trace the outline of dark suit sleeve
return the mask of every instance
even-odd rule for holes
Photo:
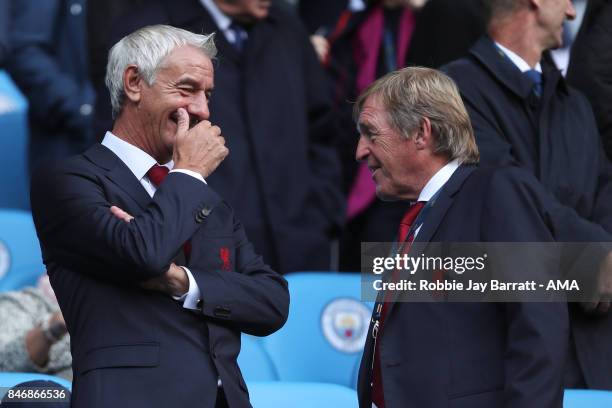
[[[42,170],[33,177],[31,194],[32,212],[43,251],[46,264],[57,263],[65,267],[103,280],[124,283],[145,280],[164,273],[184,242],[191,237],[199,226],[195,220],[195,214],[204,206],[213,208],[222,200],[216,193],[196,179],[182,173],[171,173],[157,191],[151,203],[142,214],[137,215],[129,224],[111,215],[110,206],[114,204],[109,202],[97,175],[88,171],[85,163],[69,165]]]
[[[205,316],[225,323],[240,331],[257,336],[266,336],[279,329],[285,322],[288,316],[289,298],[286,280],[279,274],[271,270],[255,252],[253,246],[247,238],[243,227],[238,220],[234,220],[234,232],[233,237],[235,252],[235,267],[233,272],[219,271],[201,271],[191,268],[192,272],[200,290],[202,301],[202,311]]]
[[[563,376],[566,357],[568,352],[569,330],[569,320],[566,302],[537,303],[531,302],[512,302],[502,304],[506,318],[507,338],[505,367],[504,408],[533,407],[561,407],[563,395]],[[483,237],[485,242],[548,242],[553,240],[548,228],[545,212],[544,192],[533,177],[517,169],[506,169],[496,173],[488,190],[489,194],[483,212]],[[512,265],[503,265],[510,269]],[[557,272],[553,270],[551,276]]]

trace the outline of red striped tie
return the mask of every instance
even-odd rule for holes
[[[380,336],[381,336],[387,311],[390,304],[388,297],[391,292],[386,292],[383,296],[383,302],[379,322],[378,338],[374,346],[374,362],[372,376],[372,402],[379,408],[385,408],[381,371],[380,352],[379,353]],[[404,243],[402,250],[403,253],[408,253],[414,238],[414,232],[409,236],[407,236],[413,223],[424,206],[426,202],[417,202],[412,205],[405,214],[402,219],[399,226],[398,239],[398,243]],[[394,270],[391,280],[396,281],[400,271]]]

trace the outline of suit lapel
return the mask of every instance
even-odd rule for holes
[[[459,191],[463,183],[476,168],[476,166],[467,166],[461,165],[442,188],[430,207],[421,227],[409,252],[410,256],[417,256],[427,251],[428,246],[442,222],[447,212],[453,203],[455,194]],[[399,295],[398,290],[391,293],[391,301],[388,307],[386,320],[388,319],[393,309]]]
[[[476,166],[468,165],[461,165],[442,188],[439,194],[428,213],[426,218],[415,240],[417,242],[430,242],[448,210],[453,203],[455,194],[459,191],[464,182],[472,172],[476,170]]]
[[[533,83],[521,73],[520,69],[507,57],[503,51],[496,46],[492,39],[487,36],[482,36],[470,50],[471,56],[484,66],[487,71],[491,72],[493,77],[502,84],[506,88],[523,100],[527,99],[532,92]]]
[[[96,144],[88,150],[83,155],[91,161],[91,162],[106,171],[106,176],[123,191],[130,197],[144,210],[151,201],[150,197],[140,182],[129,169],[114,153],[104,146],[100,144]]]
[[[555,104],[555,99],[559,98],[558,92],[568,93],[567,84],[558,68],[556,66],[549,52],[545,52],[541,61],[544,81],[538,118],[538,138],[533,142],[538,143],[539,149],[539,173],[538,177],[543,184],[548,185],[552,177],[553,180],[556,175],[552,173],[558,168],[558,163],[556,163],[553,154],[555,150],[551,146],[558,146],[558,142],[564,140],[563,135],[558,133],[559,129],[553,126],[556,133],[550,133],[550,112]]]

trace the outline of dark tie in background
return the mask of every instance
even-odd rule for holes
[[[405,214],[399,224],[398,238],[398,242],[404,245],[400,247],[402,253],[408,253],[414,239],[415,231],[408,235],[412,225],[425,205],[425,202],[417,202],[412,205]],[[382,383],[379,347],[379,340],[374,345],[374,362],[372,376],[372,402],[379,408],[384,408],[384,396]],[[387,313],[389,302],[388,296],[390,292],[386,292],[383,296],[383,302],[379,320],[378,336],[382,335],[384,325],[384,321]],[[396,281],[400,271],[395,270],[392,275],[392,281]]]
[[[248,35],[245,29],[240,25],[234,22],[229,26],[229,30],[233,32],[234,36],[234,40],[232,45],[240,54],[243,50],[245,45],[248,38]]]
[[[169,169],[167,167],[158,165],[159,164],[154,164],[148,171],[146,174],[150,181],[157,187],[159,187],[169,173]],[[188,259],[191,251],[191,246],[190,241],[186,241],[183,246],[183,250],[186,258]]]
[[[542,93],[542,73],[541,73],[534,69],[530,69],[530,70],[524,72],[523,74],[527,77],[534,83],[533,90],[534,94],[538,97],[540,97]]]

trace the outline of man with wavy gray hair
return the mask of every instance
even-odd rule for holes
[[[477,168],[479,155],[468,115],[453,81],[441,72],[426,68],[412,67],[391,73],[373,83],[357,99],[355,111],[360,136],[356,154],[357,160],[365,162],[371,170],[379,199],[406,202],[407,211],[398,228],[398,253],[411,254],[412,242],[424,243],[416,247],[428,249],[427,243],[506,242],[552,242],[552,235],[548,228],[552,218],[543,204],[544,198],[534,179],[520,170]],[[567,311],[563,303],[452,303],[440,302],[418,303],[408,295],[398,299],[389,291],[380,291],[374,309],[360,369],[358,387],[360,408],[449,407],[489,408],[494,407],[561,407],[563,394],[562,379],[568,339]],[[453,271],[446,271],[441,275],[421,275],[427,279],[440,281],[453,279]]]
[[[81,155],[38,172],[33,178],[31,198],[34,218],[50,278],[71,335],[74,374],[72,407],[250,407],[246,385],[236,364],[241,332],[263,336],[278,330],[287,318],[289,297],[285,280],[265,264],[255,252],[231,207],[205,182],[228,154],[220,128],[210,123],[208,105],[214,84],[212,60],[216,52],[212,36],[199,35],[169,26],[159,25],[142,28],[121,39],[110,52],[106,78],[116,119],[112,131],[106,133],[102,142]]]

